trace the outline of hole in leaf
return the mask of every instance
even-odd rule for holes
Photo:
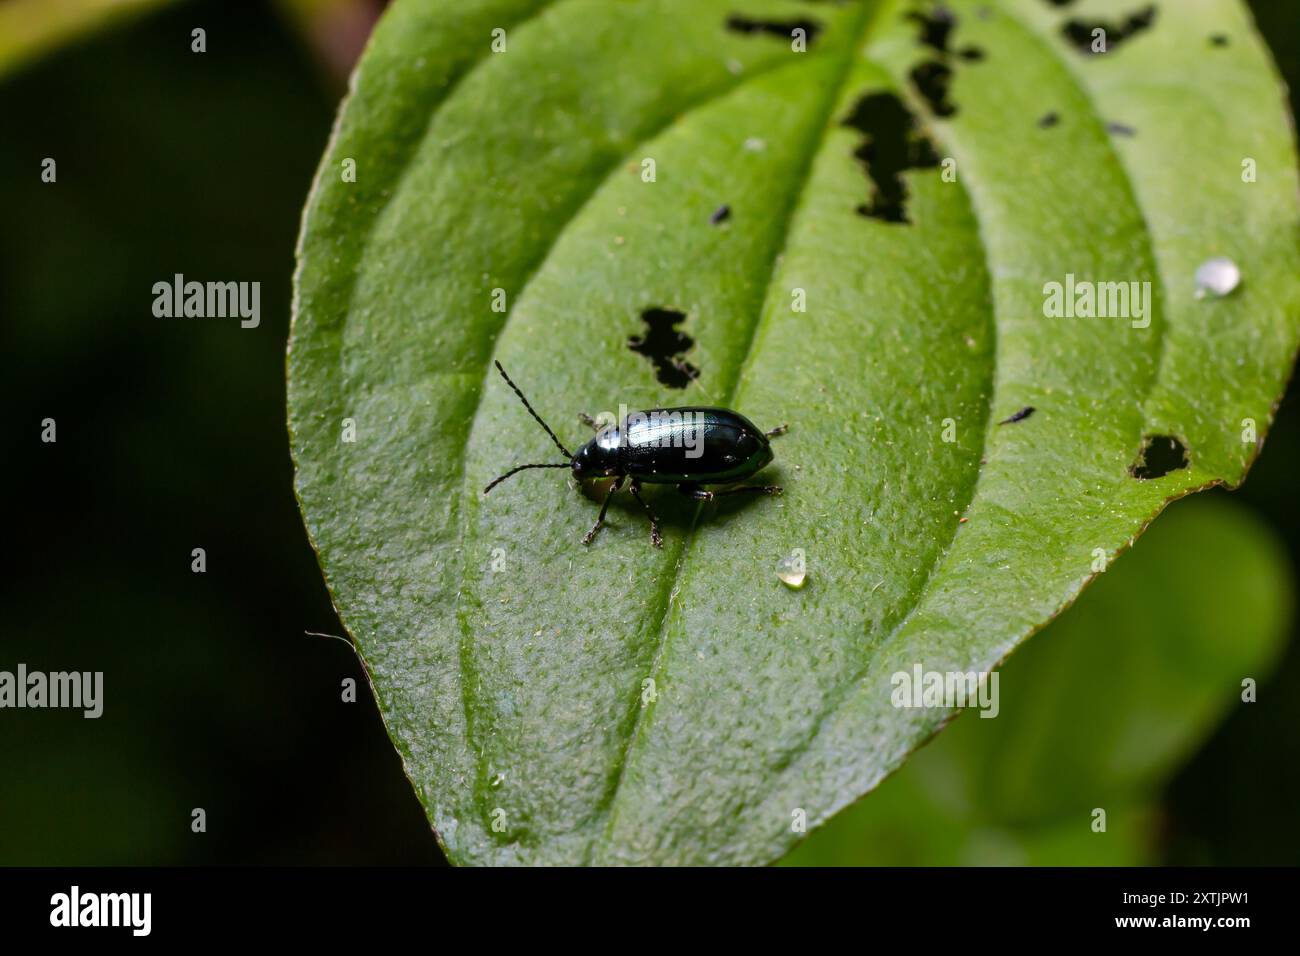
[[[631,350],[648,358],[654,365],[659,382],[673,388],[684,388],[699,377],[700,370],[684,360],[683,356],[694,344],[694,339],[674,327],[685,320],[685,314],[674,310],[658,308],[650,308],[642,312],[642,319],[646,324],[648,331],[643,335],[629,337],[628,345]]]
[[[940,61],[930,60],[920,64],[910,72],[910,76],[917,91],[926,101],[932,112],[941,117],[950,117],[956,113],[956,107],[947,99],[952,77],[952,69]]]
[[[895,223],[909,223],[904,206],[907,190],[901,175],[906,170],[938,167],[939,158],[931,143],[919,126],[915,117],[894,93],[873,93],[861,98],[840,124],[863,133],[864,141],[852,154],[862,163],[871,188],[871,202],[860,205],[857,210],[860,215]]]
[[[948,97],[953,74],[952,65],[954,55],[950,47],[952,33],[959,20],[943,3],[936,3],[927,13],[917,10],[909,11],[905,17],[919,26],[918,42],[933,51],[933,55],[910,71],[910,78],[917,91],[926,101],[932,112],[941,117],[951,117],[958,110]],[[955,53],[956,58],[972,63],[982,61],[985,56],[983,49],[973,45],[967,45]]]
[[[947,54],[951,33],[957,22],[954,14],[942,4],[936,4],[928,14],[920,11],[911,11],[905,16],[920,26],[920,42],[940,54]]]
[[[790,40],[795,29],[802,29],[805,34],[808,46],[811,47],[821,30],[821,24],[817,21],[804,18],[788,21],[755,19],[739,14],[731,14],[726,21],[726,28],[731,31],[746,34],[764,34]]]
[[[1066,38],[1082,53],[1092,55],[1093,31],[1100,28],[1106,32],[1106,50],[1110,50],[1152,26],[1156,18],[1157,8],[1153,4],[1142,10],[1130,15],[1120,24],[1115,24],[1104,21],[1089,22],[1078,19],[1071,19],[1063,25],[1062,31]]]
[[[1174,471],[1189,467],[1189,456],[1185,445],[1178,437],[1163,435],[1144,436],[1142,447],[1137,460],[1129,469],[1131,476],[1140,480],[1146,480],[1160,478]]]

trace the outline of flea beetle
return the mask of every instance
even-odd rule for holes
[[[675,484],[679,492],[695,500],[710,501],[716,497],[740,493],[781,494],[780,486],[743,485],[713,492],[703,485],[734,485],[754,475],[774,459],[769,439],[787,431],[785,424],[765,434],[741,414],[722,408],[694,406],[640,411],[628,414],[621,422],[602,428],[586,414],[578,417],[598,434],[572,454],[560,441],[498,362],[495,368],[568,461],[518,465],[496,478],[483,489],[484,496],[506,479],[523,470],[541,468],[568,468],[576,479],[614,478],[594,525],[581,540],[589,545],[604,523],[610,499],[628,480],[629,490],[649,517],[653,546],[663,547],[658,518],[639,493],[642,484]]]

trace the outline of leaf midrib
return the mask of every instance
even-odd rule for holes
[[[820,123],[815,129],[801,162],[799,185],[791,197],[782,220],[782,243],[769,263],[766,291],[758,313],[752,323],[739,367],[726,392],[726,405],[732,405],[752,359],[769,311],[766,307],[777,267],[788,244],[791,223],[808,185],[812,165],[821,149],[831,128],[832,115],[843,94],[854,64],[879,20],[880,14],[892,5],[885,0],[864,3],[856,21],[851,26],[851,38],[843,53],[835,81],[829,85]],[[697,508],[678,557],[659,592],[658,639],[650,673],[657,676],[669,643],[667,628],[672,599],[678,588],[695,536],[699,515],[705,506],[702,502]],[[605,814],[605,824],[600,838],[589,845],[586,863],[591,863],[598,849],[610,840],[615,817],[614,812],[627,770],[631,751],[654,704],[650,703],[638,709],[635,721],[624,746],[614,784],[597,812]]]

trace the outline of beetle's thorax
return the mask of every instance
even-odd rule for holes
[[[607,477],[622,473],[620,454],[620,448],[622,441],[619,428],[611,426],[601,430],[596,436],[578,449],[572,460],[572,469],[575,477],[581,479]]]

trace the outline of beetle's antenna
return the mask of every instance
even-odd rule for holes
[[[516,394],[532,416],[547,433],[562,453],[571,460],[574,456],[559,440],[554,433],[533,408],[522,392],[509,377],[499,361],[494,360],[494,364],[503,378]],[[543,467],[559,467],[557,466],[539,466]],[[538,466],[522,466],[526,467],[540,467]],[[508,477],[512,472],[503,477]]]
[[[526,464],[518,466],[497,477],[484,488],[483,495],[488,494],[494,487],[515,474],[524,470],[542,468],[568,468],[572,466],[569,462],[552,464],[547,463],[539,464]]]

